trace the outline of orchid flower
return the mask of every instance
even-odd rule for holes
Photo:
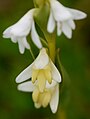
[[[30,78],[32,79],[32,83],[35,83],[37,79],[37,81],[40,93],[41,92],[43,92],[45,88],[46,82],[47,80],[50,85],[52,83],[52,79],[53,80],[57,82],[61,82],[61,76],[58,70],[49,57],[46,52],[46,49],[44,48],[43,47],[40,51],[39,55],[38,56],[34,62],[23,71],[17,76],[16,81],[18,83],[20,83],[29,79]]]
[[[31,37],[34,43],[38,48],[42,48],[42,45],[40,41],[39,37],[35,28],[35,25],[33,15],[36,9],[31,9],[33,10],[29,10],[17,23],[13,25],[6,29],[3,33],[3,37],[6,38],[11,38],[12,42],[17,43],[18,41],[19,49],[20,53],[21,53],[23,54],[25,50],[25,48],[30,49],[30,46],[26,39],[26,38],[31,31]]]
[[[73,37],[72,36],[72,30],[76,29],[75,28],[75,25],[74,20],[78,20],[83,19],[87,16],[85,13],[78,10],[73,9],[66,7],[64,7],[61,3],[56,0],[49,0],[50,4],[50,14],[47,26],[47,30],[50,34],[51,33],[55,30],[55,26],[57,26],[57,35],[60,36],[62,32],[69,38]]]

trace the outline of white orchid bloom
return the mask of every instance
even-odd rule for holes
[[[69,38],[73,37],[72,36],[72,30],[76,29],[75,28],[75,25],[74,20],[78,20],[83,19],[87,16],[85,13],[78,10],[73,9],[65,7],[59,2],[56,0],[49,0],[50,4],[50,14],[47,26],[47,31],[51,33],[54,31],[56,24],[57,26],[57,35],[60,36],[62,32]]]
[[[37,80],[39,88],[39,91],[42,92],[43,92],[45,88],[46,82],[47,81],[51,84],[53,79],[54,80],[57,82],[61,82],[61,76],[58,70],[48,56],[46,52],[45,48],[42,48],[38,56],[35,61],[22,72],[18,75],[20,76],[17,76],[16,81],[18,83],[20,83],[27,80],[27,79],[31,78],[33,83],[35,83],[36,79]]]
[[[11,38],[12,42],[16,43],[17,42],[18,42],[19,48],[20,53],[21,53],[23,54],[25,50],[25,48],[30,49],[30,46],[26,39],[26,38],[31,31],[31,37],[33,41],[38,48],[42,48],[42,44],[41,43],[38,35],[36,31],[35,26],[33,15],[36,9],[31,9],[33,10],[28,11],[17,23],[13,25],[6,29],[3,33],[3,37],[6,38]]]
[[[36,108],[40,108],[41,106],[45,107],[49,106],[47,105],[50,104],[50,107],[53,113],[56,113],[58,107],[59,99],[59,84],[55,81],[53,79],[52,84],[49,84],[47,81],[46,84],[45,91],[42,93],[40,92],[38,87],[37,82],[34,84],[30,81],[28,81],[18,85],[18,90],[26,92],[32,92],[32,97]]]

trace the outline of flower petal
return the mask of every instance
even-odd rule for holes
[[[47,68],[48,69],[44,69],[44,72],[45,80],[47,80],[51,85],[52,81],[51,70]]]
[[[11,36],[11,40],[13,43],[17,43],[17,40],[18,38],[12,35]]]
[[[45,88],[46,82],[45,76],[43,75],[43,71],[39,71],[38,78],[37,76],[39,90],[41,93],[43,92]]]
[[[67,7],[64,7],[61,3],[56,0],[50,0],[51,2],[50,1],[51,5],[51,8],[53,12],[53,15],[56,21],[62,21],[67,20],[71,18],[71,14],[70,13],[66,8]]]
[[[58,81],[56,82],[61,82],[61,76],[58,70],[55,66],[51,60],[51,69],[52,73],[51,71],[53,80]]]
[[[30,81],[26,82],[23,83],[18,85],[18,90],[26,92],[33,92],[34,88],[35,88],[34,84]]]
[[[74,21],[71,19],[67,21],[68,25],[74,30],[76,26],[75,25]]]
[[[27,41],[26,37],[23,37],[23,40],[22,38],[24,46],[28,49],[30,49],[30,46],[28,42]]]
[[[57,83],[57,87],[56,85],[55,90],[52,94],[53,94],[50,102],[50,106],[53,113],[56,113],[58,107],[59,99],[59,85]]]
[[[61,23],[59,22],[57,22],[57,35],[60,36],[62,32],[61,27]]]
[[[11,36],[11,31],[12,27],[13,26],[9,27],[3,32],[3,38],[10,38]]]
[[[32,74],[32,69],[33,63],[30,65],[23,71],[16,77],[16,83],[20,83],[27,80],[27,79],[31,78]]]
[[[51,93],[50,92],[46,92],[43,96],[42,103],[42,105],[44,108],[47,107],[51,99]]]
[[[11,31],[11,33],[15,35],[16,36],[22,37],[23,36],[27,36],[29,33],[31,29],[33,18],[33,14],[35,10],[36,9],[31,9],[33,10],[29,10],[17,23],[13,25],[13,27]]]
[[[35,24],[33,20],[31,32],[31,37],[34,43],[39,49],[42,48],[42,43],[41,45],[40,39],[37,33],[35,28]]]
[[[3,37],[6,38],[11,38],[11,36],[20,37],[27,36],[29,33],[31,29],[33,18],[33,14],[35,10],[36,9],[31,9],[33,10],[29,10],[17,23],[7,28],[3,33]],[[13,40],[12,39],[12,41],[13,41]]]
[[[73,19],[76,20],[78,20],[83,19],[87,17],[86,13],[83,12],[78,10],[67,8],[68,12],[69,10],[71,14]]]
[[[62,22],[62,31],[67,37],[67,38],[71,39],[72,35],[72,31],[71,27],[66,23],[68,22]]]
[[[51,33],[54,31],[55,27],[55,21],[52,13],[52,9],[50,12],[50,14],[47,26],[47,30],[50,34]]]
[[[37,69],[43,69],[49,62],[49,58],[46,52],[45,48],[42,48],[39,54],[34,63],[34,68]]]
[[[25,50],[25,47],[23,43],[23,39],[22,38],[18,38],[18,42],[19,48],[20,53],[23,54]]]
[[[35,88],[32,94],[32,98],[35,103],[37,103],[39,98],[39,91],[38,86],[37,88],[35,84]]]

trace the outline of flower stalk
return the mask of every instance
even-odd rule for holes
[[[56,49],[56,34],[54,33],[52,34],[45,34],[45,37],[48,43],[49,55],[49,56],[54,63],[55,63]]]

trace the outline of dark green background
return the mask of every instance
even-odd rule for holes
[[[31,0],[0,0],[0,119],[90,119],[90,35],[89,31],[90,27],[90,0],[60,0],[64,5],[70,7],[82,10],[88,14],[88,17],[85,19],[80,21],[76,21],[76,25],[77,27],[75,31],[73,31],[73,36],[71,40],[67,39],[63,34],[61,37],[57,37],[57,47],[60,47],[60,55],[61,61],[64,67],[68,73],[70,80],[66,77],[66,82],[65,86],[60,85],[62,86],[61,91],[59,107],[58,111],[56,114],[52,114],[49,107],[45,109],[42,108],[38,110],[34,108],[31,95],[30,93],[26,93],[20,92],[17,89],[17,85],[15,82],[15,77],[33,61],[29,51],[26,50],[24,55],[21,55],[18,50],[18,46],[17,44],[13,44],[10,39],[6,39],[2,38],[2,34],[5,29],[19,20],[29,9],[33,8],[33,1]],[[38,52],[36,47],[32,45],[32,49],[34,52],[36,56]],[[70,82],[69,86],[68,82]]]

